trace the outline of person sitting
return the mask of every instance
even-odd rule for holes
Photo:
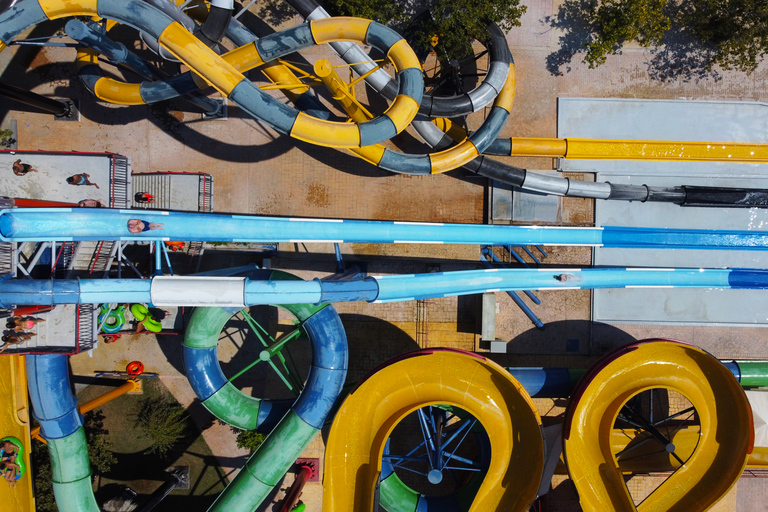
[[[37,323],[46,321],[42,318],[26,317],[21,317],[17,316],[9,319],[6,325],[7,328],[10,328],[17,332],[24,332],[24,330],[28,330],[33,328]]]
[[[21,163],[21,159],[14,162],[12,168],[15,175],[19,176],[23,176],[30,172],[38,172],[36,169],[32,168],[30,164]]]
[[[82,173],[80,174],[76,174],[67,178],[66,179],[67,183],[77,186],[94,186],[98,189],[101,188],[97,184],[90,182],[89,179],[90,175],[86,173]]]
[[[8,439],[6,437],[0,444],[0,460],[7,460],[12,462],[16,457],[19,450],[18,446]]]
[[[16,482],[21,475],[20,468],[18,464],[11,462],[7,460],[3,460],[0,464],[0,471],[5,479],[9,484],[11,488],[15,488]]]
[[[102,204],[100,200],[89,199],[85,199],[78,202],[78,207],[100,208],[104,208],[103,202]]]
[[[138,219],[129,219],[127,225],[130,233],[139,233],[157,229],[164,230],[164,224],[158,224],[145,221]]]

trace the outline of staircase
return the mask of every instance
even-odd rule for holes
[[[17,272],[14,257],[14,243],[10,242],[0,242],[0,275],[12,274],[15,278]]]
[[[133,195],[130,199],[132,209],[155,209],[166,210],[171,209],[171,184],[172,174],[167,174],[153,173],[151,174],[136,174],[132,175],[132,190],[133,194],[144,192],[154,196],[154,202],[150,203],[140,203],[135,201]]]
[[[82,241],[78,243],[76,248],[71,256],[70,264],[67,268],[67,277],[71,278],[76,276],[85,274],[90,275],[96,274],[97,276],[106,277],[116,256],[117,247],[118,241]]]
[[[131,203],[131,199],[129,195],[131,191],[131,158],[115,154],[113,157],[113,163],[110,196],[110,207],[117,208],[127,208]]]
[[[98,341],[96,334],[96,319],[98,312],[99,304],[82,304],[77,306],[77,328],[76,332],[77,340],[77,352],[86,351],[95,348]]]

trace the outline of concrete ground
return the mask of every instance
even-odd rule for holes
[[[165,171],[203,171],[215,176],[214,211],[275,215],[472,223],[485,222],[485,181],[458,171],[432,176],[395,175],[378,169],[345,152],[314,146],[278,134],[230,104],[227,121],[204,121],[181,104],[151,106],[111,106],[95,100],[77,81],[73,49],[12,48],[0,53],[0,80],[50,96],[81,99],[81,121],[62,123],[45,114],[22,112],[7,100],[0,100],[0,128],[17,119],[19,149],[109,151],[132,157],[134,172]],[[577,53],[568,61],[573,42],[579,43],[579,30],[564,31],[565,1],[529,0],[522,24],[507,35],[519,74],[513,112],[502,136],[555,137],[558,96],[668,99],[768,101],[768,65],[763,64],[751,75],[725,71],[699,80],[659,80],[655,53],[631,46],[599,68],[590,70]],[[542,304],[534,310],[548,328],[538,331],[505,294],[498,294],[497,337],[509,340],[507,354],[496,357],[501,364],[586,367],[608,349],[632,340],[653,337],[677,338],[703,347],[718,357],[768,358],[766,329],[687,326],[674,328],[637,325],[606,326],[590,324],[590,293],[586,291],[541,292]],[[418,304],[343,304],[338,307],[350,340],[350,379],[360,378],[378,363],[410,349],[427,346],[477,347],[477,304],[469,298],[445,298]],[[178,339],[144,336],[124,337],[118,342],[72,358],[73,371],[82,374],[123,368],[130,360],[142,360],[150,371],[157,371],[183,405],[196,400],[181,373]],[[378,246],[371,244],[343,245],[344,261],[362,260],[383,273],[451,268],[480,258],[478,248],[442,246]],[[331,273],[335,267],[331,247],[282,245],[274,264],[308,278]],[[720,504],[718,510],[758,510],[765,505],[766,486],[762,479],[742,480]],[[246,454],[236,448],[230,428],[216,424],[203,434],[230,476],[241,466]],[[593,206],[590,200],[565,199],[561,221],[566,225],[591,225]],[[548,510],[578,510],[576,496],[568,479],[557,477]],[[581,265],[591,262],[590,250],[575,248],[552,248],[546,263]],[[533,169],[553,169],[551,158],[501,158],[507,163]],[[310,483],[304,493],[311,510],[320,510],[321,483]],[[539,411],[555,419],[562,411],[562,401],[539,401]],[[319,435],[304,455],[322,458],[322,439]],[[653,484],[652,479],[633,479],[630,487],[640,494]],[[329,54],[324,48],[301,53],[308,62]],[[60,27],[57,23],[33,30],[31,36],[49,34]],[[287,14],[275,27],[286,28],[299,20]],[[271,30],[266,23],[258,23],[259,36]],[[272,511],[273,501],[261,508]],[[280,488],[290,485],[290,474]],[[425,309],[427,332],[423,329]]]

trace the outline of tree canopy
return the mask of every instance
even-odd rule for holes
[[[634,41],[644,46],[658,46],[665,43],[664,38],[671,29],[680,37],[687,37],[707,53],[707,66],[711,68],[716,65],[749,73],[755,70],[761,60],[768,52],[768,1],[759,0],[588,0],[587,9],[592,30],[591,41],[585,44],[587,52],[584,60],[592,67],[604,64],[607,54],[619,51],[624,43]]]
[[[593,68],[606,62],[606,54],[611,53],[628,41],[636,41],[647,47],[653,44],[658,45],[666,31],[671,27],[671,21],[664,11],[666,0],[592,0],[588,5],[589,11],[595,22],[597,29],[591,42],[587,44],[587,53],[584,60]]]

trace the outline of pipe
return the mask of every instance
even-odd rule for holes
[[[25,90],[0,81],[0,95],[23,104],[34,107],[54,115],[59,118],[65,118],[70,116],[72,112],[70,104],[40,95],[31,91]]]
[[[156,508],[174,489],[182,484],[182,478],[174,472],[169,472],[169,479],[150,495],[146,502],[142,504],[137,508],[134,509],[133,512],[150,512]]]
[[[306,483],[314,475],[314,471],[310,465],[306,464],[301,466],[295,479],[278,509],[278,512],[291,512],[297,504]]]

